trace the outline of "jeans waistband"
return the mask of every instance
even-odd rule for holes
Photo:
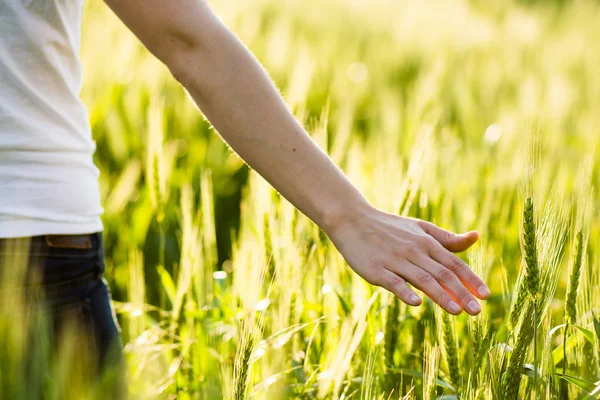
[[[71,235],[42,235],[30,237],[16,238],[0,238],[0,254],[6,253],[17,254],[20,252],[25,252],[31,256],[49,255],[48,254],[52,248],[61,249],[86,250],[98,250],[100,244],[102,240],[102,232],[94,232],[96,233]]]
[[[10,239],[0,239],[0,269],[7,268],[17,268],[26,267],[26,278],[22,285],[41,283],[50,286],[59,284],[68,285],[89,275],[100,277],[104,271],[102,232],[83,235],[43,235],[26,238]]]

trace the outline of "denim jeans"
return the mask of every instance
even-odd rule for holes
[[[13,296],[11,290],[20,293],[21,302],[25,305],[18,315],[44,314],[51,349],[58,349],[63,340],[70,340],[76,349],[74,358],[82,361],[84,368],[89,368],[94,379],[99,377],[110,369],[118,377],[112,387],[115,391],[111,398],[120,398],[125,386],[125,365],[122,351],[121,330],[111,303],[111,292],[103,276],[105,269],[102,234],[98,232],[87,235],[68,236],[46,235],[20,239],[0,239],[0,273],[0,278],[10,276],[17,260],[24,260],[25,270],[19,276],[21,283],[15,285],[13,277],[0,282],[0,303],[5,313]]]

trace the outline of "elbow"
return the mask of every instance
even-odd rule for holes
[[[166,65],[173,77],[189,91],[196,86],[204,84],[200,81],[206,79],[210,68],[211,58],[214,58],[214,53],[209,45],[199,40],[190,40],[180,37],[172,37],[167,42],[161,57],[161,61]]]
[[[158,39],[147,44],[148,49],[166,66],[174,77],[183,84],[187,79],[186,77],[189,73],[190,63],[192,59],[191,55],[200,53],[198,44],[187,39],[186,37],[176,33],[163,33]]]
[[[229,84],[238,72],[235,61],[237,48],[234,43],[232,34],[221,25],[217,24],[207,27],[194,35],[174,35],[165,40],[161,60],[168,68],[173,77],[190,93],[196,102],[206,102],[222,89],[222,86]]]
[[[200,108],[209,103],[215,92],[216,81],[218,81],[218,77],[212,70],[212,61],[211,56],[206,50],[195,48],[181,48],[171,52],[168,59],[165,63],[171,74],[185,89]]]
[[[221,90],[221,86],[230,81],[233,73],[230,60],[228,60],[228,56],[219,45],[214,45],[219,42],[215,37],[215,41],[210,45],[198,45],[186,43],[174,43],[163,61],[174,78],[191,94],[195,101],[205,102]]]
[[[167,67],[174,78],[187,89],[192,84],[194,73],[192,72],[199,56],[195,50],[180,46],[174,46],[170,50],[167,55],[162,61]]]

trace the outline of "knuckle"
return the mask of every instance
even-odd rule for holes
[[[437,273],[437,277],[438,281],[443,282],[448,282],[454,280],[455,276],[453,272],[445,268],[440,268],[440,269]]]
[[[438,243],[436,239],[429,235],[426,235],[426,238],[424,239],[424,243],[427,248],[431,251],[435,251],[438,250],[439,242]]]
[[[421,231],[416,231],[418,232],[412,232],[411,235],[411,242],[421,245],[424,244],[426,233],[425,233]]]
[[[403,288],[397,292],[398,297],[402,299],[408,299],[411,297],[412,293],[412,291],[407,287],[405,287]]]
[[[427,248],[429,248],[430,244],[430,239],[432,239],[432,237],[430,235],[426,234],[419,234],[417,237],[416,242],[421,246]]]
[[[387,283],[390,289],[396,288],[397,287],[405,283],[404,279],[396,275],[392,276],[391,276],[387,279]]]
[[[468,283],[472,286],[477,286],[481,284],[482,282],[480,278],[474,273],[470,273],[470,277],[468,279]]]
[[[414,223],[413,228],[417,231],[422,231],[426,233],[430,233],[431,224],[428,222],[423,220],[417,219],[413,219]]]
[[[427,285],[428,284],[434,279],[432,275],[424,271],[419,271],[416,276],[416,280],[419,284],[423,285]]]
[[[433,239],[429,247],[429,251],[431,255],[438,259],[442,259],[447,256],[448,252],[437,240]]]
[[[444,307],[449,303],[450,299],[450,297],[444,292],[440,292],[437,297],[437,301],[436,301],[440,306]]]
[[[455,273],[463,272],[466,267],[465,263],[459,258],[455,256],[452,256],[449,263],[449,268],[451,268]]]
[[[446,243],[450,242],[454,239],[454,235],[452,232],[445,230],[443,230],[443,238]]]
[[[467,304],[472,298],[471,294],[466,290],[462,290],[457,294],[457,298],[464,304]]]

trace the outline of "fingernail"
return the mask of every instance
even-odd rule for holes
[[[420,298],[418,296],[414,295],[413,294],[410,298],[410,300],[411,304],[416,305],[420,304]]]
[[[467,307],[471,313],[477,313],[481,311],[481,307],[479,305],[476,301],[472,300],[467,305]]]
[[[479,287],[478,292],[480,296],[485,297],[489,296],[490,294],[490,290],[484,285],[483,285]]]
[[[462,310],[460,306],[456,303],[454,301],[450,301],[448,304],[448,308],[453,312],[457,313],[461,311]]]

